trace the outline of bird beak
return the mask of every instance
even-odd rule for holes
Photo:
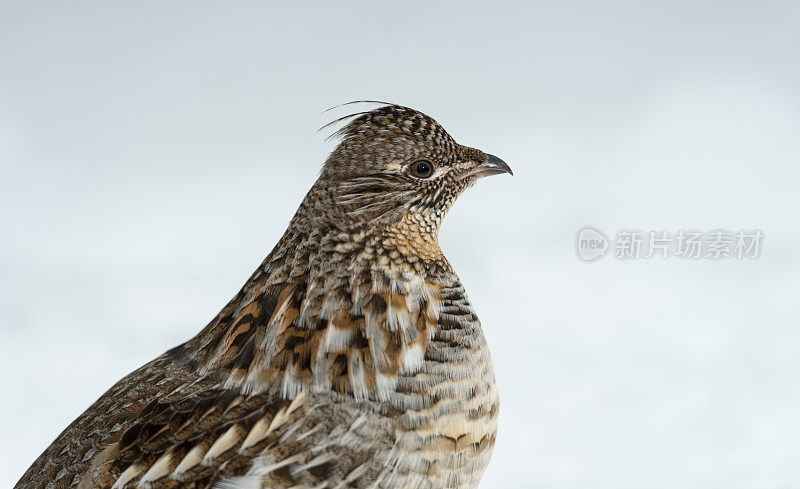
[[[470,176],[476,179],[498,174],[507,173],[513,176],[513,173],[509,166],[501,159],[491,154],[486,154],[486,158],[480,163],[470,172]]]

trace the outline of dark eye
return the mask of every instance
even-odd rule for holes
[[[410,167],[410,172],[414,177],[421,178],[426,178],[430,177],[433,173],[433,164],[426,160],[420,160],[413,163]]]

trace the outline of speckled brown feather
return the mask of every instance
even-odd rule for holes
[[[476,180],[469,175],[486,156],[478,150],[460,146],[430,117],[403,106],[387,106],[359,115],[340,131],[341,140],[274,250],[214,320],[194,338],[149,363],[117,383],[58,437],[18,482],[15,488],[259,488],[364,487],[475,488],[494,445],[497,419],[497,398],[491,363],[479,323],[454,272],[440,251],[437,238],[440,222],[458,195]],[[428,180],[411,178],[405,171],[408,164],[424,158],[438,171]]]

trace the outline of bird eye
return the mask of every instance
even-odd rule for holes
[[[429,161],[425,160],[420,160],[413,163],[410,167],[410,173],[415,177],[424,179],[430,177],[433,173],[433,165]]]

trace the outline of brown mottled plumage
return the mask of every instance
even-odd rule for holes
[[[460,193],[483,176],[511,171],[500,159],[458,144],[432,118],[409,108],[390,105],[357,115],[339,133],[341,139],[274,250],[214,320],[193,339],[169,351],[121,380],[76,420],[39,457],[16,485],[16,489],[85,488],[476,488],[495,442],[498,406],[492,365],[481,327],[460,282],[439,248],[437,234],[442,219]]]

